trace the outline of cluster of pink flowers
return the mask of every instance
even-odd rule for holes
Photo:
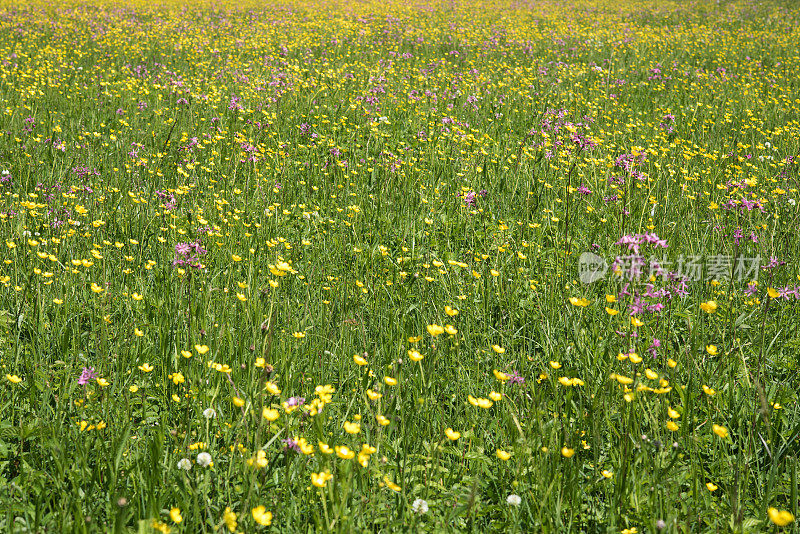
[[[201,265],[199,257],[204,255],[208,252],[202,246],[201,242],[199,239],[194,242],[186,243],[179,243],[175,245],[175,257],[172,263],[173,266],[187,266],[200,269]]]

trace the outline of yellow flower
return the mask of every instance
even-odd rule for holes
[[[496,353],[501,354],[505,353],[505,348],[501,347],[503,346],[496,345],[492,345],[492,348]]]
[[[605,311],[610,315],[613,316],[619,313],[619,311],[608,307],[605,307]]]
[[[21,378],[14,374],[6,374],[5,377],[6,379],[15,384],[22,382]]]
[[[206,354],[209,350],[209,347],[205,345],[195,345],[194,347],[198,354],[202,355]]]
[[[245,403],[245,401],[241,398],[237,396],[234,396],[232,400],[233,404],[237,407],[243,407]]]
[[[232,261],[237,262],[241,261],[242,259],[241,257],[235,254],[232,254],[231,257]]]
[[[145,363],[139,366],[138,365],[138,369],[146,373],[150,372],[154,369],[153,368],[149,363]]]
[[[132,393],[134,393],[138,392],[139,388],[138,386],[134,384],[129,387],[129,391]]]
[[[272,395],[277,396],[278,396],[282,393],[280,389],[275,383],[271,382],[267,381],[269,382],[266,382],[264,387],[266,391]]]
[[[234,532],[237,527],[237,515],[230,509],[231,508],[227,506],[223,514],[223,520],[226,526],[230,532]]]
[[[410,359],[415,362],[421,361],[423,359],[423,355],[421,355],[418,351],[414,350],[408,350],[407,353]]]
[[[631,324],[635,327],[640,327],[644,325],[644,324],[642,321],[635,317],[631,317]]]
[[[645,371],[645,373],[646,377],[651,380],[655,380],[658,379],[658,374],[656,373],[652,370],[648,368]]]
[[[319,441],[318,444],[320,451],[324,454],[331,454],[334,452],[332,448],[327,444],[323,442]]]
[[[387,487],[393,491],[398,492],[402,491],[402,488],[398,485],[391,481],[388,477],[388,475],[385,475],[383,481]]]
[[[675,410],[672,407],[668,407],[667,412],[668,416],[673,419],[677,419],[680,418],[680,414]]]
[[[606,294],[605,299],[607,303],[615,303],[617,299],[616,296],[608,294]]]
[[[727,428],[723,426],[714,424],[712,428],[713,428],[713,433],[723,439],[728,437],[729,433]]]
[[[709,301],[701,303],[700,306],[701,310],[709,314],[712,314],[716,312],[718,308],[718,304],[713,300],[709,300]]]
[[[468,395],[468,400],[473,406],[482,408],[487,409],[492,408],[493,404],[491,400],[482,398],[476,398],[471,395]]]
[[[775,289],[770,287],[767,291],[769,297],[772,298],[778,298],[780,295],[780,293],[776,290]]]
[[[174,507],[170,510],[169,515],[170,517],[173,522],[178,523],[182,522],[183,518],[182,518],[180,509],[178,507]]]
[[[106,387],[111,384],[105,379],[103,378],[97,378],[96,381],[101,387]]]
[[[633,383],[633,379],[629,377],[627,377],[623,375],[615,375],[615,378],[618,382],[619,383],[623,385],[628,385],[632,383]]]
[[[444,327],[444,330],[447,334],[451,335],[455,335],[457,333],[457,329],[452,325],[449,324]]]
[[[716,346],[714,345],[709,345],[705,347],[707,348],[706,349],[709,355],[716,355],[718,352],[718,350]]]
[[[671,431],[677,431],[679,428],[679,426],[674,422],[670,420],[666,423],[666,428]]]
[[[449,316],[454,316],[458,315],[459,311],[450,307],[451,306],[445,306],[445,313]]]
[[[351,459],[355,456],[355,452],[351,450],[346,446],[336,446],[335,449],[336,455],[342,459]]]
[[[511,453],[508,452],[501,449],[497,449],[496,454],[498,458],[504,461],[506,461],[511,458]]]
[[[251,513],[253,518],[259,525],[264,526],[270,526],[272,521],[272,512],[266,510],[266,508],[262,505],[252,508]]]
[[[370,400],[375,401],[381,398],[383,395],[372,390],[373,389],[369,389],[365,392]]]
[[[584,307],[588,305],[590,301],[584,297],[580,298],[575,297],[571,297],[570,296],[569,301],[572,305],[580,307]]]
[[[360,423],[356,422],[351,422],[345,421],[343,425],[344,428],[347,433],[352,434],[358,434],[360,431]]]
[[[444,328],[439,325],[435,324],[430,324],[425,327],[431,336],[435,337],[443,333],[444,332]]]
[[[716,391],[713,389],[705,385],[703,385],[702,388],[705,393],[710,396],[712,396],[716,394]]]
[[[292,334],[294,338],[300,339],[306,337],[306,334],[303,332],[298,332],[300,331],[296,332],[295,332]]]
[[[386,426],[390,424],[390,420],[383,415],[379,414],[375,416],[377,421],[381,426]]]
[[[451,440],[454,441],[458,440],[461,436],[461,432],[455,431],[451,428],[446,428],[445,433],[446,437]]]
[[[355,354],[354,356],[353,354],[353,359],[356,364],[360,366],[364,366],[368,364],[367,360],[363,357],[361,355]]]
[[[502,394],[498,392],[493,391],[491,392],[490,392],[489,396],[493,401],[497,402],[501,400],[502,398]]]
[[[795,518],[791,512],[787,511],[781,511],[775,508],[771,507],[768,510],[768,516],[771,522],[778,526],[782,527],[787,525],[793,522]]]
[[[707,485],[706,486],[709,491],[712,492],[718,489],[718,486],[712,483],[713,482],[709,482],[705,484]]]
[[[277,420],[279,417],[279,411],[275,409],[267,407],[264,407],[262,411],[262,417],[266,419],[271,422]]]
[[[384,382],[389,386],[393,386],[397,385],[397,380],[391,377],[387,376],[384,377]]]
[[[252,458],[248,459],[247,463],[251,466],[255,464],[259,468],[263,468],[268,465],[268,461],[266,457],[266,452],[263,450],[258,450],[256,456]]]
[[[565,446],[561,448],[561,455],[566,458],[571,458],[575,453],[574,449],[569,448]]]
[[[611,471],[607,470],[603,470],[601,473],[603,477],[609,479],[613,477],[613,473]]]
[[[674,368],[677,366],[677,362],[671,358],[667,360],[667,363],[670,368]]]
[[[494,375],[497,380],[504,383],[508,380],[510,379],[510,375],[507,374],[499,371],[495,369],[493,372]]]
[[[550,367],[554,369],[558,369],[561,368],[562,365],[557,361],[550,361],[549,363]]]
[[[305,455],[312,455],[314,451],[314,447],[304,438],[300,437],[301,438],[295,438],[295,440],[302,453]]]
[[[138,337],[142,337],[144,334],[145,333],[141,330],[137,328],[134,328],[134,334]]]

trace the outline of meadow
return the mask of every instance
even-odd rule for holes
[[[800,167],[800,6],[790,1],[531,0],[289,1],[68,0],[61,2],[0,0],[0,531],[5,532],[221,533],[228,532],[797,532],[800,440],[799,182]]]

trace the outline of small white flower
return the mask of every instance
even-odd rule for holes
[[[183,458],[177,462],[177,467],[186,471],[187,471],[191,470],[192,466],[192,465],[191,461],[187,458]]]
[[[197,464],[203,467],[207,467],[212,463],[212,458],[210,454],[206,452],[202,452],[197,455]]]
[[[795,206],[796,202],[794,199],[789,199],[788,202],[790,205]]]
[[[510,494],[507,498],[507,503],[510,505],[515,506],[519,506],[521,503],[521,497],[518,495],[514,494]]]
[[[424,500],[418,497],[412,504],[412,512],[421,515],[427,513],[429,509],[428,503]]]
[[[215,418],[217,414],[215,410],[213,408],[209,407],[203,411],[203,416],[207,419],[211,419]]]

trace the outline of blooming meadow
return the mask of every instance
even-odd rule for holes
[[[800,283],[797,199],[800,177],[800,8],[789,1],[445,1],[281,2],[1,0],[0,13],[0,525],[4,532],[656,532],[797,532],[800,437]]]

